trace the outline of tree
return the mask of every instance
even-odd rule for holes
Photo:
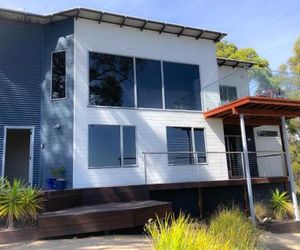
[[[294,45],[294,50],[293,48],[294,55],[289,58],[288,61],[288,66],[290,71],[296,74],[300,74],[300,36],[299,36],[296,41]]]
[[[216,52],[218,57],[222,57],[224,58],[240,60],[249,61],[257,63],[256,67],[265,68],[263,67],[268,67],[269,63],[267,60],[259,56],[255,49],[251,48],[243,48],[239,49],[234,43],[230,43],[226,41],[223,41],[216,44]]]

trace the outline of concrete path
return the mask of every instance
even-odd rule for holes
[[[50,240],[20,243],[1,245],[0,243],[0,249],[19,250],[72,250],[121,250],[151,250],[150,243],[146,236],[140,235],[127,235],[125,236],[103,236],[74,239]]]
[[[117,236],[103,236],[74,239],[49,240],[29,242],[0,245],[0,250],[4,249],[15,250],[71,250],[118,250],[151,250],[150,243],[146,236],[140,235],[119,235]],[[260,237],[260,241],[264,248],[262,249],[279,250],[300,250],[300,234],[274,234],[265,232]]]
[[[300,234],[273,234],[268,232],[264,232],[260,237],[260,241],[267,249],[278,250],[300,250]]]

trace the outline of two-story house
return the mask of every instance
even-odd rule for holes
[[[154,190],[151,195],[157,199],[172,200],[176,206],[194,212],[199,208],[198,200],[203,201],[204,210],[209,210],[220,202],[235,200],[242,200],[247,207],[247,194],[258,198],[267,195],[267,190],[277,188],[288,189],[288,175],[291,175],[285,119],[300,116],[300,102],[272,95],[267,97],[262,90],[258,93],[249,88],[252,79],[249,72],[254,63],[216,58],[216,42],[220,41],[226,34],[218,32],[80,8],[76,8],[45,16],[4,9],[0,11],[0,173],[9,179],[20,178],[34,185],[45,187],[52,167],[66,166],[68,188],[81,188],[148,185]],[[246,187],[246,177],[252,177],[252,186],[248,184],[248,193]]]

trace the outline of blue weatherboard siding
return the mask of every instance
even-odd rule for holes
[[[72,19],[48,25],[45,28],[45,52],[44,77],[42,86],[43,90],[42,101],[42,142],[44,145],[42,152],[42,175],[41,177],[43,186],[46,186],[46,179],[51,176],[50,169],[53,167],[66,167],[67,186],[72,187],[73,145],[73,32],[73,28],[74,26],[73,19]],[[50,100],[51,78],[51,53],[54,51],[60,51],[62,50],[66,51],[67,77],[67,98],[63,100]],[[61,125],[59,129],[53,127],[58,124]]]
[[[1,36],[0,43],[0,174],[2,169],[3,155],[3,146],[4,126],[35,126],[33,169],[33,185],[43,185],[47,176],[49,176],[49,168],[64,165],[67,169],[67,175],[70,187],[71,183],[72,167],[73,121],[73,27],[73,19],[46,25],[41,25],[11,21],[0,18],[0,32]],[[68,90],[67,91],[68,99],[61,101],[49,102],[51,52],[55,50],[62,50],[67,49],[68,72],[67,81]],[[53,125],[58,123],[61,124],[61,130],[52,129]],[[45,144],[44,149],[41,149],[41,144]]]
[[[0,19],[0,32],[1,36],[0,43],[0,166],[2,171],[3,144],[4,126],[35,126],[35,131],[33,169],[33,176],[34,184],[38,184],[40,152],[40,115],[41,77],[42,61],[43,39],[43,29],[40,25],[27,24]]]

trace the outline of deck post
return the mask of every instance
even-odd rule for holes
[[[283,135],[283,139],[286,157],[286,159],[288,174],[290,184],[292,195],[292,199],[294,208],[295,218],[296,221],[299,221],[299,211],[296,193],[296,190],[294,177],[291,165],[291,158],[289,150],[289,146],[288,137],[286,120],[284,116],[281,117],[281,122]]]
[[[245,125],[244,116],[243,114],[240,114],[240,126],[242,138],[242,142],[244,158],[245,171],[247,183],[248,196],[249,202],[249,208],[252,221],[255,226],[256,224],[254,208],[253,195],[252,189],[251,178],[251,177],[249,165],[249,160],[247,142]]]

